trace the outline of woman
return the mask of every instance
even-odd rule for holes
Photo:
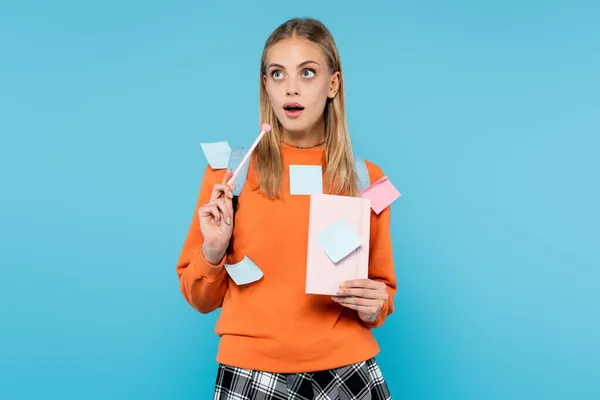
[[[324,193],[351,196],[358,196],[354,160],[345,115],[344,90],[340,59],[334,40],[326,27],[314,19],[292,19],[279,26],[267,40],[262,54],[260,76],[260,121],[271,124],[273,130],[263,137],[249,161],[247,179],[234,215],[232,185],[226,184],[232,175],[231,171],[206,169],[197,204],[197,215],[193,219],[177,267],[181,290],[187,302],[201,313],[209,313],[220,307],[221,313],[215,329],[221,340],[216,361],[220,362],[214,399],[390,399],[389,390],[374,357],[380,350],[371,329],[381,326],[393,309],[393,296],[396,290],[390,234],[390,207],[379,214],[371,213],[369,260],[369,278],[346,282],[335,297],[305,294],[306,262],[310,197],[290,193],[290,165],[314,165],[322,167]],[[246,285],[235,285],[223,265],[240,263],[247,255],[263,272],[263,278]],[[371,183],[385,175],[374,163],[366,162]]]

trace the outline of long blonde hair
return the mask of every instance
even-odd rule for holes
[[[345,108],[343,78],[341,72],[341,63],[337,47],[329,30],[318,20],[307,18],[289,20],[282,24],[270,35],[265,44],[261,59],[260,72],[260,123],[267,123],[271,125],[272,131],[262,139],[253,155],[255,163],[255,170],[258,175],[260,192],[271,198],[278,197],[281,187],[283,163],[280,149],[282,132],[282,127],[275,114],[268,96],[263,79],[266,72],[266,55],[270,48],[280,41],[295,37],[307,40],[318,45],[324,53],[330,72],[340,72],[339,90],[333,99],[328,98],[324,112],[326,140],[325,163],[325,182],[329,193],[334,194],[356,196],[358,192],[354,159],[347,124]]]

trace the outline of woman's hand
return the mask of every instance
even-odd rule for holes
[[[367,279],[359,279],[345,282],[341,285],[337,296],[332,297],[332,299],[343,306],[356,310],[362,321],[369,322],[373,322],[377,317],[385,302],[388,298],[385,283],[378,281]]]
[[[227,181],[232,177],[232,171],[228,170],[225,175],[222,182],[214,186],[209,202],[199,208],[198,213],[200,228],[204,241],[202,249],[203,254],[206,260],[212,264],[217,265],[223,257],[226,251],[233,232],[233,209],[232,202],[233,194],[232,190],[234,185],[227,185]]]

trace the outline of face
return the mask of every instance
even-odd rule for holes
[[[307,40],[294,38],[281,41],[271,47],[266,55],[266,75],[262,78],[276,116],[286,131],[291,132],[307,132],[322,123],[327,99],[335,97],[339,88],[339,72],[330,72],[324,55],[319,46]]]

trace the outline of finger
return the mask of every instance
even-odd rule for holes
[[[211,199],[221,197],[222,194],[225,194],[226,197],[232,198],[233,196],[232,188],[226,184],[215,184],[213,188]]]
[[[231,211],[230,213],[230,208],[227,203],[231,203],[231,200],[227,200],[223,198],[219,198],[219,199],[213,201],[213,204],[215,204],[221,213],[223,218],[223,220],[226,224],[230,225],[231,223],[231,217],[233,213]]]
[[[344,282],[339,286],[349,288],[358,288],[377,289],[381,289],[386,287],[385,283],[383,282],[371,279],[358,279],[354,280],[351,280]]]
[[[216,184],[213,188],[213,189],[210,200],[214,200],[216,199],[224,196],[229,198],[233,198],[233,192],[231,187],[225,184]]]
[[[200,208],[199,212],[199,216],[201,217],[212,216],[217,226],[220,226],[221,220],[221,214],[218,208],[215,204],[208,204]]]
[[[341,304],[348,304],[357,305],[368,307],[372,307],[376,308],[383,304],[381,300],[368,299],[357,297],[345,297],[335,296],[331,298],[337,302]]]
[[[215,218],[215,219],[219,217],[220,213],[218,209],[215,204],[211,203],[209,203],[202,206],[200,207],[198,211],[198,215],[201,217],[205,217],[209,216]]]
[[[227,184],[227,183],[233,176],[233,169],[232,171],[231,169],[227,171],[222,182],[223,184]],[[234,189],[236,185],[232,181],[232,183],[227,186],[232,190]]]
[[[233,175],[233,170],[229,169],[228,168],[221,183],[224,184],[225,184],[230,180]]]
[[[206,207],[207,210],[213,218],[217,226],[221,226],[220,225],[222,221],[221,214],[219,211],[218,207],[214,204],[208,204]]]
[[[374,289],[352,288],[342,288],[337,291],[338,296],[348,297],[349,296],[364,298],[369,299],[383,300],[387,300],[389,294],[385,290],[379,289]]]
[[[225,198],[225,203],[227,207],[228,212],[232,219],[233,220],[235,215],[234,212],[233,207],[233,203],[232,199],[227,198],[226,200]]]

